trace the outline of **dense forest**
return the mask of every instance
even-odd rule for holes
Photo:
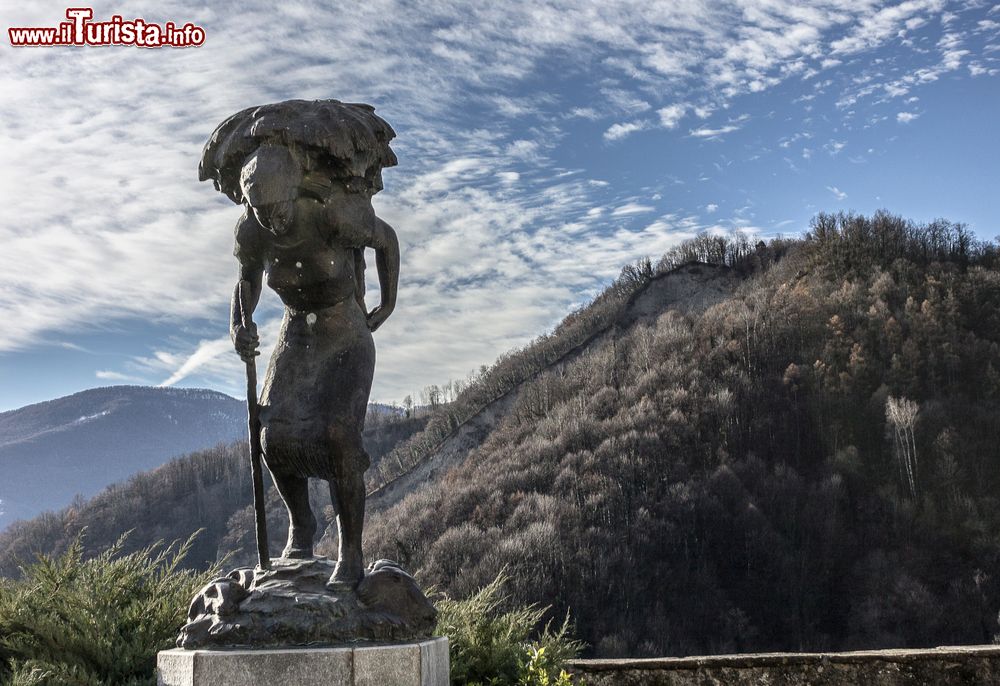
[[[947,221],[918,225],[881,211],[873,216],[819,215],[803,237],[751,244],[741,237],[702,236],[671,251],[655,264],[646,261],[630,268],[590,305],[569,316],[556,330],[474,374],[454,397],[429,394],[433,407],[419,417],[398,417],[366,430],[375,459],[368,483],[373,492],[414,470],[465,423],[507,399],[483,438],[455,464],[387,509],[371,509],[365,534],[368,556],[398,559],[424,583],[463,598],[507,570],[514,604],[541,602],[558,619],[570,611],[592,655],[637,656],[772,650],[822,650],[992,642],[1000,602],[1000,362],[1000,248]],[[208,526],[188,558],[200,565],[246,546],[251,526],[243,449],[232,446],[175,462],[62,512],[17,525],[0,536],[0,572],[12,574],[10,559],[63,545],[86,523],[88,545],[99,548],[134,526],[131,545],[182,537]],[[691,262],[735,276],[731,295],[698,308],[664,307],[652,317],[629,316],[652,284]],[[272,539],[282,538],[280,503],[271,495]],[[330,553],[336,545],[326,532],[317,549]]]
[[[464,595],[505,567],[516,581],[518,600],[551,603],[556,617],[570,608],[582,635],[597,655],[668,655],[760,650],[816,650],[991,642],[1000,605],[1000,422],[1000,275],[996,245],[976,241],[963,226],[942,222],[920,226],[882,212],[872,217],[820,215],[803,239],[748,246],[707,236],[664,257],[660,270],[694,259],[726,265],[747,275],[732,297],[693,317],[668,310],[653,324],[637,324],[591,345],[585,353],[526,382],[515,407],[462,465],[371,522],[367,537],[372,555],[394,557],[420,572],[422,581]]]

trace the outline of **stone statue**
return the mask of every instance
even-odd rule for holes
[[[405,639],[429,636],[436,613],[412,578],[391,561],[378,561],[365,573],[361,546],[365,504],[363,473],[370,464],[361,438],[376,360],[372,334],[389,316],[395,307],[400,253],[394,229],[376,216],[370,199],[382,188],[381,169],[397,164],[389,143],[395,132],[369,105],[295,100],[243,110],[221,123],[207,142],[199,171],[202,180],[212,179],[217,189],[245,208],[234,233],[240,283],[233,298],[231,332],[235,347],[250,371],[251,447],[256,446],[287,509],[290,523],[287,545],[272,567],[265,547],[257,570],[239,570],[210,584],[195,599],[178,643],[182,648],[209,645],[282,645],[364,639]],[[250,316],[259,299],[265,278],[285,306],[283,322],[266,374],[255,421],[256,386],[254,361],[260,341]],[[317,522],[309,506],[309,477],[327,480],[338,523],[339,552],[336,564],[312,554]],[[364,249],[374,248],[381,295],[381,305],[368,312],[364,301]]]

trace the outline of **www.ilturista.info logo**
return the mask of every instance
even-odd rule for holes
[[[189,22],[181,26],[169,21],[162,25],[145,21],[141,18],[125,20],[119,15],[113,15],[109,21],[93,22],[93,8],[68,8],[65,15],[69,21],[62,22],[56,27],[17,27],[7,28],[11,45],[17,47],[40,46],[86,46],[129,45],[149,48],[172,47],[197,47],[204,43],[206,36],[204,29]]]

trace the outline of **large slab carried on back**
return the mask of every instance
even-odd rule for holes
[[[418,642],[387,644],[362,643],[324,648],[296,648],[253,650],[226,649],[196,650],[175,649],[159,652],[157,666],[158,686],[273,686],[277,684],[293,684],[300,686],[449,686],[449,663],[448,638],[440,637]]]

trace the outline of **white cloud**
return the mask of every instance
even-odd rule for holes
[[[689,136],[700,138],[716,138],[726,134],[731,133],[740,129],[739,125],[731,124],[715,128],[703,127],[689,131]]]
[[[602,92],[608,103],[617,111],[623,114],[636,115],[647,111],[653,107],[645,100],[625,90],[619,89],[603,89]]]
[[[633,202],[629,202],[612,210],[611,215],[615,217],[626,216],[648,213],[654,211],[656,207],[641,204]]]
[[[687,111],[687,106],[683,104],[674,104],[659,109],[657,112],[659,116],[661,125],[666,128],[671,129],[675,129]]]
[[[636,122],[618,123],[614,124],[605,131],[604,138],[609,141],[619,140],[628,136],[636,132],[641,131],[647,128],[648,124],[643,121],[634,121]]]
[[[488,98],[489,103],[495,108],[498,113],[505,117],[514,118],[523,117],[538,114],[543,103],[537,100],[531,100],[524,98],[515,98],[503,95],[495,95]]]
[[[869,71],[854,79],[854,87],[848,88],[838,101],[836,105],[842,109],[855,105],[859,100],[869,97],[878,97],[883,94],[891,98],[906,96],[915,88],[935,82],[945,74],[959,69],[970,51],[961,47],[966,37],[958,31],[947,30],[937,42],[938,60],[928,63],[925,58],[914,64],[907,65],[903,70],[893,68],[892,73],[903,71],[903,75],[888,79],[882,71]],[[921,48],[918,55],[933,55],[934,51]]]
[[[710,214],[715,212],[717,211],[719,206],[715,203],[711,203],[705,206],[705,211]]]
[[[852,54],[871,48],[896,35],[903,23],[920,13],[932,13],[940,12],[945,4],[944,0],[904,0],[904,2],[868,12],[848,35],[831,43],[834,54]]]
[[[973,61],[967,66],[971,77],[976,77],[984,75],[994,76],[1000,73],[1000,69],[992,67],[986,67],[981,63],[977,61]]]
[[[574,107],[569,112],[567,116],[571,118],[579,118],[591,120],[596,120],[601,118],[600,114],[594,107]]]
[[[919,117],[919,114],[905,111],[897,112],[896,118],[897,122],[905,124],[911,122]]]
[[[158,385],[165,386],[171,386],[186,378],[199,369],[223,354],[233,355],[233,345],[229,337],[225,336],[213,340],[201,341],[195,351],[180,363],[174,371]]]
[[[525,161],[535,161],[539,160],[539,156],[540,144],[536,141],[521,139],[514,141],[507,146],[505,151],[507,155]]]
[[[848,197],[846,193],[842,191],[835,186],[827,186],[826,189],[832,193],[838,201],[843,201]]]
[[[839,153],[846,147],[847,143],[846,141],[839,141],[831,139],[828,143],[824,144],[824,148],[831,156],[835,156]]]

